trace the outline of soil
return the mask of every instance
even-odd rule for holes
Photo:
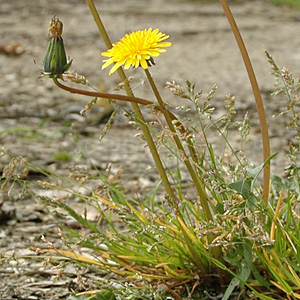
[[[109,106],[96,105],[82,117],[79,112],[91,98],[70,94],[57,88],[50,79],[42,78],[40,67],[48,41],[47,32],[50,19],[56,14],[64,23],[63,35],[67,53],[73,60],[72,69],[83,75],[95,86],[111,91],[119,82],[117,75],[108,76],[108,70],[101,70],[102,61],[101,52],[106,50],[86,3],[80,0],[58,1],[32,0],[13,0],[0,2],[0,75],[0,146],[5,148],[5,153],[26,157],[27,161],[66,175],[74,165],[89,169],[92,163],[79,153],[83,151],[98,168],[105,171],[110,163],[113,174],[122,166],[122,180],[132,184],[136,190],[150,191],[159,179],[154,171],[145,171],[152,161],[142,141],[134,136],[138,133],[122,114],[118,114],[109,132],[102,141],[98,141]],[[156,60],[156,66],[150,69],[164,99],[174,106],[189,105],[179,98],[175,98],[165,87],[165,81],[175,81],[183,85],[187,78],[207,94],[216,82],[218,88],[213,101],[217,116],[224,114],[224,100],[227,93],[235,94],[238,117],[248,112],[251,123],[250,140],[245,152],[256,165],[262,162],[261,140],[253,95],[241,57],[226,18],[219,3],[206,3],[184,0],[140,0],[120,1],[99,0],[95,2],[112,41],[116,41],[127,32],[152,27],[169,34],[172,46]],[[30,258],[35,255],[28,247],[44,246],[41,236],[53,236],[58,234],[57,223],[41,204],[28,196],[24,196],[17,184],[13,189],[0,191],[0,299],[65,299],[72,291],[87,290],[98,287],[94,281],[95,273],[70,267],[61,276],[59,267],[49,267],[39,260]],[[275,79],[270,75],[271,69],[264,52],[268,50],[280,66],[286,66],[297,78],[300,65],[300,41],[298,37],[300,14],[285,7],[276,7],[265,1],[231,1],[231,7],[248,49],[262,92],[270,129],[272,152],[280,152],[272,167],[275,172],[284,175],[285,154],[293,132],[286,129],[287,118],[273,118],[273,115],[283,110],[288,101],[283,97],[270,97]],[[127,75],[133,76],[133,87],[137,96],[154,100],[141,70],[130,70]],[[9,155],[0,155],[0,172],[11,159]],[[30,173],[29,180],[44,180],[41,174]],[[214,145],[218,145],[219,136],[211,135],[210,142]],[[59,159],[62,152],[68,153],[66,161]],[[239,139],[233,135],[232,144],[239,144]],[[65,223],[75,227],[74,221],[67,219]],[[78,209],[84,209],[80,203],[75,203]],[[91,212],[90,219],[96,218],[95,213]],[[78,140],[73,139],[76,131]],[[146,110],[146,116],[152,117]]]

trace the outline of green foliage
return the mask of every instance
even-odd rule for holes
[[[69,153],[65,152],[58,152],[56,153],[52,156],[55,161],[66,161],[64,162],[70,161],[72,157],[71,156]]]
[[[114,294],[113,292],[109,291],[105,291],[101,292],[97,292],[96,294],[89,296],[82,295],[80,296],[72,295],[67,298],[67,300],[115,300],[117,299]]]
[[[300,9],[300,4],[299,0],[271,0],[271,2],[277,5],[287,5],[291,7],[296,9]]]

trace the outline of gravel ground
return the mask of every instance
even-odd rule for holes
[[[102,60],[101,53],[105,47],[84,1],[13,0],[0,2],[0,75],[0,144],[7,152],[26,157],[29,161],[62,173],[76,164],[90,169],[90,164],[77,154],[82,148],[100,169],[105,169],[110,162],[114,171],[122,165],[123,179],[131,179],[138,189],[151,189],[157,178],[155,173],[144,170],[153,163],[140,140],[135,137],[136,131],[120,113],[116,118],[110,131],[101,143],[97,140],[103,127],[102,119],[107,109],[97,105],[82,118],[78,113],[90,99],[58,90],[49,79],[40,78],[40,67],[47,44],[47,30],[50,19],[56,14],[64,23],[64,38],[67,54],[74,59],[72,69],[87,77],[92,84],[111,90],[119,83],[117,75],[108,76],[108,70],[101,71]],[[116,41],[128,32],[149,27],[157,28],[171,36],[172,47],[156,60],[156,65],[151,70],[165,100],[175,106],[188,105],[178,98],[174,98],[164,86],[166,81],[175,81],[183,84],[186,79],[196,83],[206,94],[216,82],[218,88],[215,98],[216,113],[222,115],[225,95],[229,93],[236,95],[236,107],[240,117],[248,111],[252,126],[246,153],[255,164],[261,163],[261,143],[254,101],[243,63],[227,21],[219,3],[202,4],[196,1],[178,0],[135,0],[121,1],[95,0],[112,41]],[[43,245],[40,239],[42,234],[58,234],[54,219],[40,205],[29,198],[22,198],[17,188],[8,193],[0,191],[0,252],[3,256],[0,272],[0,299],[64,299],[73,290],[94,288],[91,273],[70,268],[58,280],[59,268],[49,268],[38,261],[24,258],[33,254],[28,247]],[[286,119],[271,118],[276,113],[280,112],[286,103],[284,98],[270,96],[274,83],[264,51],[270,52],[280,66],[287,66],[297,78],[300,64],[299,14],[288,9],[272,6],[264,1],[253,1],[237,2],[233,1],[231,6],[251,57],[262,92],[269,123],[272,142],[272,152],[280,152],[272,169],[282,174],[284,159],[291,132],[286,129]],[[127,74],[134,76],[135,95],[152,100],[152,96],[145,81],[142,70],[134,70]],[[52,156],[63,151],[72,155],[69,162],[59,162]],[[6,154],[0,157],[0,172],[10,159]],[[79,142],[75,143],[71,133],[74,127],[78,133]],[[213,135],[209,138],[216,146],[220,137]],[[7,45],[17,45],[9,52]],[[38,175],[32,175],[32,180],[40,179]],[[238,139],[233,136],[232,143],[238,143]],[[96,218],[91,212],[90,218]],[[69,219],[70,225],[75,226]]]

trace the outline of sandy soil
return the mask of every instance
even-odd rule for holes
[[[106,50],[87,7],[84,1],[13,0],[0,2],[0,75],[0,145],[12,154],[24,156],[30,161],[59,172],[66,170],[76,164],[90,168],[89,164],[78,155],[78,149],[84,149],[100,169],[105,169],[110,162],[114,171],[123,166],[123,177],[133,180],[138,188],[147,189],[156,181],[156,175],[145,171],[151,160],[140,140],[135,138],[136,130],[127,125],[127,120],[119,113],[110,131],[102,142],[97,142],[102,126],[101,121],[104,111],[103,107],[95,107],[82,118],[78,113],[90,99],[67,93],[56,88],[50,80],[40,78],[40,66],[47,44],[47,30],[50,19],[56,14],[64,23],[64,38],[67,54],[74,59],[72,69],[85,76],[96,86],[104,86],[109,92],[119,83],[117,75],[108,76],[108,70],[101,71],[102,60],[101,52]],[[196,1],[178,0],[136,0],[120,1],[97,0],[96,3],[112,41],[116,41],[128,32],[149,27],[157,28],[171,36],[172,47],[156,60],[156,65],[151,70],[165,100],[173,105],[189,105],[174,97],[165,87],[165,82],[174,80],[182,84],[187,79],[197,84],[206,94],[216,82],[218,88],[214,101],[217,114],[223,114],[224,96],[229,93],[234,94],[239,117],[248,111],[252,126],[247,154],[256,165],[263,159],[257,155],[261,150],[257,116],[251,89],[243,63],[227,21],[219,3],[203,4]],[[9,194],[0,191],[0,252],[3,256],[0,267],[0,299],[64,299],[73,290],[93,288],[92,275],[69,268],[60,279],[54,280],[60,268],[52,269],[34,260],[23,258],[33,254],[27,248],[43,244],[40,239],[42,234],[57,233],[55,222],[40,205],[29,198],[23,199],[18,188]],[[233,2],[231,6],[251,57],[262,92],[271,130],[272,152],[279,151],[279,158],[274,165],[274,170],[282,172],[284,154],[291,134],[286,128],[286,120],[272,118],[273,114],[281,111],[286,102],[282,97],[270,97],[274,82],[264,51],[270,52],[280,66],[287,66],[297,78],[300,64],[299,14],[288,9],[275,7],[262,1]],[[153,98],[146,83],[142,70],[134,70],[127,74],[134,76],[135,95],[149,99]],[[73,159],[65,163],[56,161],[52,156],[61,151],[68,152]],[[9,156],[4,155],[0,157],[0,172],[9,161]],[[75,144],[71,134],[73,125],[79,135],[79,142]],[[9,51],[3,45],[18,45],[16,54]],[[219,137],[211,136],[211,142],[216,144]]]

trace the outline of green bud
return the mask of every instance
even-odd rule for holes
[[[53,76],[57,75],[61,75],[63,73],[68,70],[71,65],[72,61],[71,60],[68,64],[64,46],[63,40],[60,36],[60,38],[51,38],[49,42],[48,46],[43,62],[43,68],[46,73],[48,73]]]
[[[68,62],[64,46],[63,40],[61,36],[62,32],[62,23],[59,19],[53,18],[50,24],[49,31],[52,36],[50,38],[43,62],[43,68],[46,74],[49,74],[51,77],[56,76],[61,76],[61,74],[68,70],[72,63],[72,61]]]

